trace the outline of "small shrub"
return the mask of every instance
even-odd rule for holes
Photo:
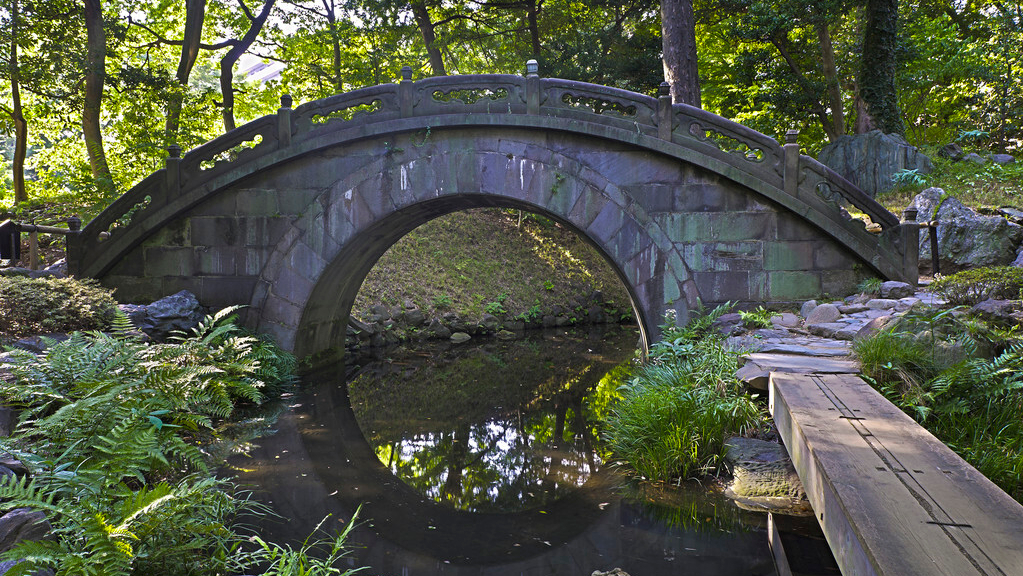
[[[986,299],[1019,299],[1023,290],[1023,268],[1008,266],[999,266],[967,270],[937,279],[931,285],[931,289],[951,304],[958,305],[974,305]]]
[[[109,290],[101,287],[93,280],[60,279],[48,278],[34,279],[16,276],[0,277],[0,332],[0,337],[16,338],[31,334],[101,329],[106,328],[116,315],[116,303]]]
[[[670,316],[662,329],[663,340],[651,348],[650,363],[642,367],[631,382],[621,388],[621,398],[607,419],[605,435],[610,450],[643,477],[657,481],[665,481],[711,473],[719,469],[724,453],[724,438],[732,434],[748,434],[760,428],[765,423],[763,411],[743,390],[733,374],[738,367],[738,354],[725,349],[720,337],[708,335],[705,329],[728,308],[720,307],[708,315],[695,318],[685,327],[678,327]]]
[[[442,294],[434,297],[433,302],[434,307],[438,309],[447,309],[452,306],[453,302],[450,296],[446,294]]]
[[[883,283],[881,279],[873,277],[863,279],[857,286],[857,290],[862,293],[867,294],[879,294]]]
[[[773,325],[771,318],[775,315],[774,312],[767,310],[761,306],[756,309],[751,311],[740,311],[738,312],[745,326],[751,328],[771,328]]]

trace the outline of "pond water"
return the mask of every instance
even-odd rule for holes
[[[358,512],[357,528],[351,534],[350,566],[369,566],[368,573],[384,576],[477,575],[589,576],[593,571],[621,568],[634,576],[693,574],[710,576],[774,574],[763,514],[742,511],[714,490],[695,484],[664,491],[630,481],[618,472],[599,443],[599,426],[615,395],[619,377],[634,356],[638,336],[633,329],[540,332],[520,341],[475,340],[467,344],[417,344],[415,348],[396,348],[306,377],[302,391],[290,397],[273,435],[260,439],[250,458],[235,461],[242,482],[253,486],[257,498],[271,505],[281,518],[259,526],[266,537],[300,543],[318,526],[332,534]]]

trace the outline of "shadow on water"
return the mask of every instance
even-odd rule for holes
[[[280,417],[275,435],[261,439],[251,458],[234,462],[246,471],[239,476],[283,518],[260,527],[265,534],[279,541],[302,541],[328,513],[328,531],[336,530],[361,507],[358,528],[352,533],[353,565],[367,565],[372,574],[410,576],[441,574],[572,576],[620,567],[635,576],[685,573],[713,576],[774,574],[763,516],[740,511],[728,500],[697,485],[668,490],[628,482],[609,464],[599,441],[599,426],[615,397],[618,381],[633,356],[637,334],[629,329],[606,333],[547,332],[520,341],[389,349],[377,359],[350,360],[346,366],[308,376],[301,392],[288,399],[291,408]]]

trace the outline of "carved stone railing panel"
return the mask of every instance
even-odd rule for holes
[[[812,194],[826,204],[838,208],[847,202],[870,217],[871,221],[880,225],[882,230],[899,226],[899,221],[897,217],[889,212],[886,208],[843,177],[811,157],[803,155],[800,158],[799,187],[800,192],[812,191]]]
[[[193,185],[229,168],[260,156],[266,151],[274,151],[277,147],[277,133],[276,116],[268,115],[233,130],[187,153],[181,161],[181,186]]]
[[[560,79],[542,79],[540,100],[542,114],[564,117],[571,117],[593,122],[606,123],[644,134],[651,135],[656,134],[656,116],[658,104],[656,98],[616,88]]]
[[[778,178],[783,178],[783,152],[781,146],[772,138],[742,125],[693,107],[684,105],[674,105],[674,114],[679,125],[673,133],[673,141],[708,148],[712,156],[727,158],[740,166],[747,165],[748,169]]]
[[[412,86],[412,115],[417,116],[437,114],[466,113],[521,114],[526,112],[525,78],[513,75],[485,74],[428,78],[415,82]]]
[[[134,222],[140,221],[158,205],[163,205],[165,198],[164,190],[165,174],[164,170],[159,170],[145,179],[115,201],[85,227],[80,234],[81,244],[88,247],[85,253],[95,252],[103,247],[99,245],[105,244],[122,233]]]
[[[302,138],[309,134],[332,130],[347,123],[379,121],[397,117],[399,113],[397,90],[397,84],[386,84],[358,90],[303,104],[294,110],[292,116],[292,132],[295,137]]]

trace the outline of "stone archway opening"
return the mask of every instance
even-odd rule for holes
[[[446,337],[449,332],[491,333],[504,328],[518,329],[613,323],[636,324],[640,331],[639,346],[644,350],[651,337],[627,277],[599,243],[571,223],[536,206],[512,199],[485,195],[458,195],[431,200],[397,212],[357,236],[361,250],[343,252],[326,266],[308,300],[299,326],[296,350],[316,350],[325,361],[336,358],[344,344],[382,345],[404,340]]]

